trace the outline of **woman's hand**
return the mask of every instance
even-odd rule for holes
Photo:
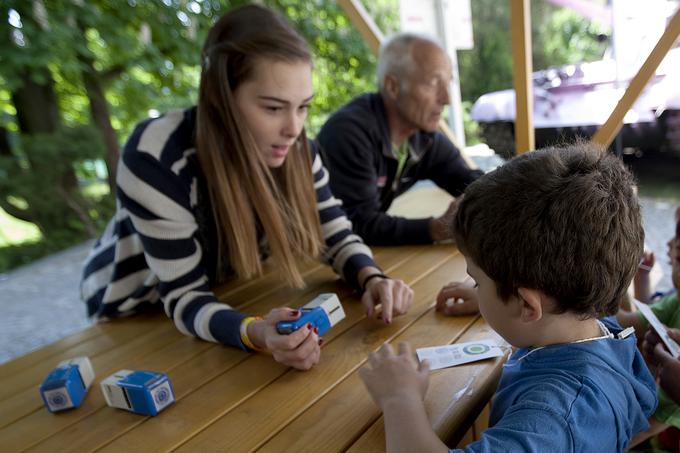
[[[320,361],[320,345],[321,341],[318,336],[318,328],[314,328],[310,323],[306,325],[288,335],[280,335],[276,329],[276,324],[281,321],[292,321],[300,318],[300,311],[287,308],[278,308],[270,311],[264,319],[251,322],[248,326],[247,335],[256,347],[269,350],[277,362],[302,370],[308,370]]]
[[[376,352],[369,354],[368,360],[371,368],[365,366],[359,370],[359,375],[367,388],[372,398],[384,412],[386,404],[392,400],[397,401],[423,401],[427,389],[429,380],[429,366],[427,362],[417,365],[408,343],[399,343],[399,354],[395,355],[390,345],[386,343]]]
[[[393,318],[407,313],[413,302],[413,290],[406,283],[401,280],[379,277],[374,277],[369,280],[366,286],[365,291],[362,297],[362,303],[366,308],[367,316],[373,316],[377,305],[381,305],[382,309],[382,319],[386,324],[390,324]]]
[[[462,282],[453,282],[444,286],[440,291],[436,299],[436,310],[446,315],[455,316],[470,315],[479,313],[478,299],[476,289],[469,284]]]

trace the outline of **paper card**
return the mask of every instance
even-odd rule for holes
[[[680,346],[668,335],[666,327],[661,323],[648,305],[634,299],[634,302],[636,306],[658,334],[674,358],[680,358]]]
[[[431,370],[444,368],[504,355],[504,350],[492,340],[480,340],[472,342],[462,343],[417,349],[416,353],[420,362],[426,359],[429,361]]]

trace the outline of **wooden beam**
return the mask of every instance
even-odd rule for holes
[[[515,104],[516,108],[515,131],[515,145],[516,153],[520,154],[535,149],[535,142],[533,122],[533,98],[532,75],[532,52],[530,5],[530,0],[511,0],[511,32],[513,63],[513,81],[516,97]]]
[[[369,47],[377,57],[378,56],[381,43],[383,42],[384,36],[369,14],[365,9],[359,0],[338,0],[337,2],[344,11],[350,21],[358,30]],[[460,151],[463,158],[470,168],[477,169],[478,167],[474,161],[468,157],[462,148],[459,142],[444,120],[439,121],[439,129]]]
[[[657,68],[669,50],[670,50],[680,34],[680,7],[674,15],[660,39],[638,72],[631,81],[628,87],[616,106],[608,119],[593,136],[592,141],[607,147],[610,145],[622,127],[624,118],[627,113],[639,96],[644,88],[655,73]]]
[[[384,36],[379,28],[375,23],[370,15],[365,9],[359,0],[338,0],[339,6],[344,10],[350,21],[358,30],[369,47],[377,57],[381,43],[384,39]]]

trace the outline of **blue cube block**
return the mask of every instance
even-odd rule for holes
[[[309,323],[318,329],[318,336],[321,337],[332,327],[345,318],[345,314],[341,304],[336,294],[332,293],[322,293],[313,300],[300,308],[301,315],[297,320],[291,321],[280,321],[276,326],[278,333],[283,334],[289,334],[303,327]]]
[[[101,382],[101,387],[108,405],[114,407],[125,409],[140,414],[154,416],[174,402],[175,398],[172,386],[168,376],[164,373],[148,371],[142,371],[120,370]]]
[[[87,394],[90,385],[95,377],[89,360],[85,357],[81,357],[62,362],[53,370],[49,374],[40,386],[40,393],[45,405],[50,412],[57,412],[79,407]]]

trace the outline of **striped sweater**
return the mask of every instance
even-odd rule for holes
[[[81,296],[87,305],[88,314],[100,318],[112,318],[138,311],[160,301],[179,331],[208,341],[217,342],[245,349],[240,339],[239,326],[245,315],[218,301],[210,288],[216,274],[213,240],[214,236],[213,218],[196,154],[194,138],[196,109],[171,112],[159,118],[147,120],[138,125],[126,144],[118,167],[117,182],[117,211],[86,260],[81,285]],[[357,287],[357,274],[362,267],[375,265],[369,248],[354,234],[338,200],[333,197],[328,185],[328,175],[316,151],[312,149],[312,168],[319,212],[326,248],[324,259],[349,283]]]

